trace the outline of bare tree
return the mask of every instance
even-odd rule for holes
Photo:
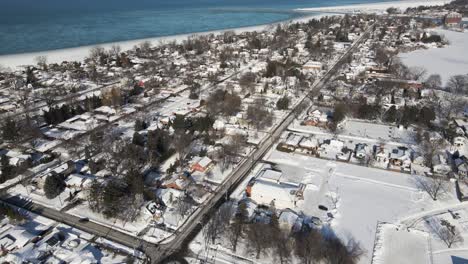
[[[228,202],[221,205],[219,209],[213,215],[208,221],[203,230],[204,234],[206,240],[212,240],[210,241],[205,241],[206,244],[215,244],[216,239],[227,230],[224,228],[228,225],[232,215],[233,215],[233,210],[232,203]]]
[[[243,89],[243,90],[248,92],[249,93],[253,93],[254,91],[256,78],[256,74],[255,74],[251,72],[245,72],[239,79],[239,84]]]
[[[434,109],[437,110],[438,117],[443,121],[450,121],[453,116],[463,111],[467,103],[467,99],[462,96],[457,95],[449,92],[447,92],[442,95],[440,99],[434,98],[433,102],[435,103]]]
[[[253,104],[248,106],[247,111],[247,120],[248,118],[250,124],[254,126],[257,130],[261,130],[272,125],[273,123],[273,117],[274,119],[273,113],[268,110],[265,106],[265,100],[259,99],[257,99]]]
[[[247,137],[241,134],[235,134],[230,136],[229,141],[223,145],[221,156],[223,159],[224,166],[227,166],[234,163],[237,158],[238,157],[243,153],[244,149],[247,145]]]
[[[414,67],[410,67],[409,70],[410,75],[411,79],[415,80],[416,81],[422,80],[425,76],[427,74],[427,70],[426,69],[422,67],[417,67],[418,66]]]
[[[322,235],[316,230],[313,229],[309,231],[300,232],[295,235],[294,251],[296,256],[300,259],[302,263],[307,264],[311,264],[320,261],[322,258],[322,247],[321,243],[322,239]]]
[[[139,47],[140,51],[144,54],[147,55],[151,49],[151,42],[149,41],[145,41],[141,43],[140,42]]]
[[[458,228],[457,228],[449,222],[443,219],[440,219],[436,217],[433,217],[429,219],[426,219],[426,221],[433,232],[446,244],[448,248],[450,248],[454,245],[463,242],[463,238]]]
[[[338,186],[333,193],[329,193],[328,198],[329,196],[330,203],[332,204],[333,208],[333,209],[337,209],[338,201],[339,203],[339,199],[338,190],[339,192]]]
[[[250,246],[254,251],[258,260],[262,252],[264,252],[267,248],[271,247],[271,235],[269,227],[267,224],[260,222],[250,223],[247,227],[246,231],[247,235],[247,241]]]
[[[232,246],[233,252],[236,252],[238,243],[244,231],[245,223],[247,222],[247,218],[248,214],[245,203],[241,203],[239,206],[237,211],[234,217],[232,222],[229,226],[228,231],[228,238]]]
[[[450,248],[455,244],[463,242],[463,238],[461,235],[460,231],[454,226],[447,222],[441,224],[444,225],[440,230],[439,228],[439,236],[446,244],[448,248]]]
[[[324,263],[329,264],[340,264],[357,263],[361,257],[365,253],[360,244],[355,239],[350,236],[349,235],[348,240],[345,244],[339,237],[332,236],[330,237],[325,237],[323,241],[322,250],[323,257]]]
[[[346,244],[346,246],[349,258],[351,259],[353,263],[358,263],[359,259],[365,254],[365,252],[361,245],[354,237],[350,236],[348,236]]]
[[[192,203],[190,202],[190,198],[185,195],[183,195],[183,196],[177,199],[177,212],[183,217],[184,217],[189,214],[192,208]]]
[[[190,143],[192,142],[192,138],[191,134],[187,133],[184,131],[180,131],[175,134],[174,146],[176,150],[179,155],[179,159],[182,163],[183,162],[190,149]]]
[[[439,89],[441,86],[442,88],[442,83],[441,76],[438,74],[432,74],[428,76],[424,83],[428,88],[435,89]]]
[[[102,57],[104,57],[106,54],[105,50],[103,47],[99,46],[96,46],[91,48],[89,54],[89,58],[96,64],[100,64]]]
[[[34,59],[38,66],[40,66],[43,70],[47,70],[47,56],[36,56],[38,57],[34,57],[36,58]]]
[[[462,94],[467,94],[468,92],[468,77],[465,75],[455,75],[450,77],[446,85],[448,89],[449,90],[455,93]]]
[[[291,257],[292,240],[291,240],[289,235],[289,231],[283,230],[277,229],[279,230],[271,230],[273,231],[274,239],[272,239],[272,246],[276,256],[279,258],[279,263],[284,264],[284,263],[288,263]]]
[[[117,57],[121,52],[121,47],[118,45],[112,45],[109,51],[109,54],[114,57]]]
[[[428,193],[431,198],[435,201],[439,195],[441,193],[445,191],[446,187],[446,183],[443,177],[436,176],[432,175],[427,175],[430,177],[415,175],[414,177],[415,183],[417,187],[418,188]]]

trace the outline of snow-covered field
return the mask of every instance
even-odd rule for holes
[[[468,74],[468,56],[466,56],[466,48],[468,45],[468,32],[458,32],[442,29],[436,29],[435,32],[443,35],[449,40],[450,44],[444,48],[434,48],[418,50],[408,53],[401,54],[400,57],[403,63],[410,67],[416,66],[419,67],[424,67],[428,72],[428,74],[440,74],[444,83],[448,80],[450,76],[461,74]]]

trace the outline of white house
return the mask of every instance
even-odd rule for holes
[[[258,177],[251,182],[247,188],[247,195],[258,204],[269,206],[273,203],[277,209],[295,208],[297,201],[303,199],[303,192],[305,185],[289,182],[282,182],[282,173],[280,172],[267,169],[260,172]]]

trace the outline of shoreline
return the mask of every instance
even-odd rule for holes
[[[69,48],[35,52],[23,53],[0,55],[0,68],[16,68],[29,65],[36,65],[35,58],[39,56],[46,56],[48,63],[60,63],[64,61],[83,61],[88,56],[90,49],[97,46],[109,49],[114,45],[120,45],[122,52],[132,49],[134,46],[146,41],[150,42],[154,45],[163,42],[170,42],[174,41],[179,42],[187,39],[188,37],[212,34],[220,34],[226,32],[232,31],[238,34],[244,32],[262,31],[268,28],[276,25],[285,23],[307,21],[314,18],[318,18],[331,14],[310,14],[304,13],[302,16],[270,23],[251,26],[233,28],[229,28],[217,30],[197,32],[173,35],[145,38],[132,40],[113,42]]]
[[[35,58],[39,56],[46,56],[48,63],[60,63],[64,61],[83,61],[88,55],[91,48],[98,46],[108,49],[115,45],[119,45],[122,51],[126,51],[143,42],[148,41],[154,45],[163,42],[169,42],[174,41],[179,42],[184,40],[191,36],[195,36],[211,34],[220,34],[224,32],[231,31],[238,33],[244,32],[261,31],[279,24],[295,22],[305,22],[311,19],[332,15],[338,15],[349,12],[383,12],[389,7],[395,7],[405,9],[409,7],[416,7],[420,5],[442,5],[451,1],[449,0],[403,0],[399,1],[393,1],[350,5],[294,9],[296,12],[304,14],[297,17],[271,23],[252,26],[225,29],[165,36],[153,37],[133,40],[114,42],[61,49],[35,52],[14,54],[0,55],[0,67],[12,69],[18,68],[27,65],[36,65]]]

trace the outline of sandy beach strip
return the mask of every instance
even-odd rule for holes
[[[239,33],[249,31],[261,31],[280,23],[291,22],[304,22],[314,18],[319,18],[323,16],[330,15],[335,12],[338,13],[361,11],[362,12],[383,12],[389,7],[397,7],[403,9],[410,7],[416,7],[422,5],[442,5],[451,1],[448,0],[404,0],[402,1],[396,1],[365,4],[360,4],[343,6],[325,7],[296,9],[295,11],[300,12],[314,13],[289,20],[262,25],[236,28],[176,35],[141,39],[126,41],[101,44],[54,50],[28,53],[5,55],[0,55],[0,67],[3,67],[12,69],[27,65],[36,65],[35,59],[39,56],[46,56],[49,63],[60,63],[64,61],[83,61],[89,54],[91,47],[99,46],[109,50],[114,45],[119,45],[123,51],[132,49],[134,46],[146,41],[150,42],[154,45],[162,42],[181,41],[186,39],[191,36],[211,34],[219,34],[228,31],[232,31]]]

